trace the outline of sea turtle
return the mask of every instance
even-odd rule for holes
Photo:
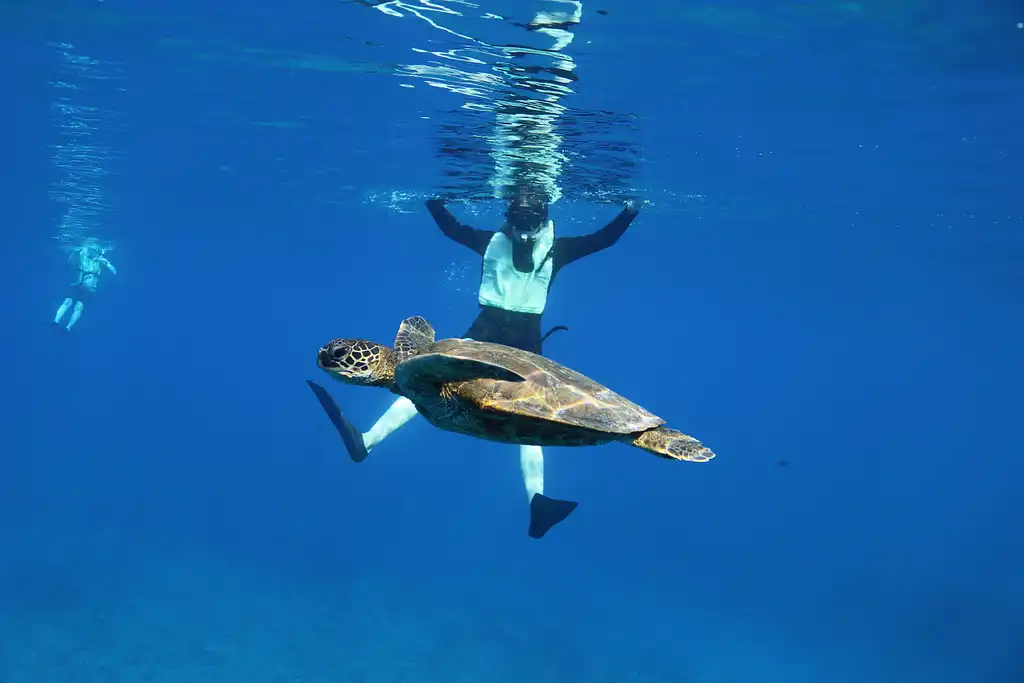
[[[424,318],[416,316],[402,322],[393,348],[360,339],[334,339],[318,351],[317,365],[339,381],[356,385],[382,387],[411,400],[421,415],[437,428],[493,441],[542,446],[582,446],[621,441],[668,459],[706,462],[716,455],[693,437],[663,426],[665,421],[594,381],[545,357],[507,346],[464,339],[435,340],[434,330]],[[368,456],[361,434],[344,416],[324,387],[306,380],[344,441],[351,458],[358,462]],[[574,510],[577,504],[536,494],[531,499],[529,536],[539,538]]]
[[[498,344],[462,339],[435,340],[435,331],[424,318],[417,316],[402,321],[393,348],[360,339],[334,339],[318,350],[317,365],[342,383],[382,387],[411,400],[426,420],[438,428],[492,441],[543,446],[590,446],[616,441],[626,443],[668,459],[706,462],[715,456],[695,438],[664,426],[664,420],[585,376],[540,355]]]

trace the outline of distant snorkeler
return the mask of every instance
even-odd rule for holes
[[[108,249],[87,243],[74,248],[67,259],[72,262],[77,256],[77,281],[70,283],[71,290],[58,309],[52,323],[56,327],[62,327],[62,321],[68,310],[72,309],[70,316],[64,330],[70,332],[82,315],[86,301],[90,300],[97,290],[100,276],[104,268],[114,274],[118,271],[105,255]]]
[[[630,201],[612,221],[596,232],[579,237],[556,237],[554,221],[548,217],[548,198],[520,188],[507,199],[505,222],[498,231],[478,230],[459,222],[447,208],[443,199],[431,199],[426,202],[427,209],[445,236],[481,255],[482,264],[478,298],[479,313],[463,338],[502,344],[542,355],[542,344],[551,333],[566,327],[558,326],[543,334],[541,322],[552,280],[564,266],[614,245],[638,215],[638,204]],[[415,405],[405,397],[398,398],[367,433],[361,434],[344,416],[326,391],[317,384],[308,383],[342,437],[353,461],[361,461],[376,446],[418,414]],[[530,508],[529,536],[539,539],[553,526],[566,518],[578,505],[574,502],[554,499],[544,496],[544,465],[542,447],[523,444],[520,448],[520,464]]]

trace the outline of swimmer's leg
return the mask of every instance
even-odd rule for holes
[[[402,427],[417,414],[417,409],[411,400],[400,396],[367,432],[362,435],[363,443],[368,452],[398,429]]]
[[[523,479],[530,505],[530,515],[529,536],[533,538],[541,538],[550,528],[564,520],[578,506],[576,502],[560,500],[547,497],[543,494],[544,482],[544,465],[542,448],[538,446],[520,445],[520,462]]]
[[[544,493],[544,471],[543,452],[541,447],[529,445],[520,445],[520,459],[521,471],[528,499],[532,500],[534,495]]]
[[[84,309],[84,303],[78,300],[75,305],[68,323],[66,327],[67,331],[71,331],[72,328],[80,318]]]
[[[414,404],[404,397],[399,397],[366,434],[361,434],[358,430],[345,416],[325,388],[307,379],[307,384],[315,395],[342,439],[351,459],[357,463],[365,459],[372,448],[411,419],[417,412]]]
[[[69,296],[63,302],[58,309],[54,318],[53,323],[56,325],[60,323],[67,311],[72,305],[73,301]]]

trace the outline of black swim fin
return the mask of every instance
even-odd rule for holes
[[[360,431],[346,419],[338,406],[325,388],[309,380],[305,380],[316,396],[327,415],[338,432],[347,449],[350,458],[355,462],[361,462],[368,456],[368,452],[363,441]]]
[[[555,499],[536,493],[530,501],[530,522],[528,534],[532,538],[538,539],[544,536],[551,528],[565,519],[576,509],[578,503],[569,501]]]

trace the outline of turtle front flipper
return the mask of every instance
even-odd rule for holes
[[[705,462],[714,458],[715,454],[698,440],[679,431],[664,427],[657,427],[640,434],[631,440],[633,445],[665,458],[669,459],[699,462]]]
[[[434,342],[435,338],[435,332],[431,325],[421,316],[413,316],[403,321],[396,336],[394,344],[398,362],[408,359]]]
[[[411,398],[410,393],[419,394],[417,387],[427,386],[433,387],[454,382],[488,379],[513,382],[525,381],[524,377],[503,366],[476,359],[471,359],[436,353],[428,353],[423,355],[412,357],[402,362],[396,369],[395,379],[403,394]]]
[[[363,461],[368,455],[362,436],[358,429],[348,421],[326,389],[310,380],[305,380],[314,393],[332,423],[335,427],[347,449],[350,459],[357,463]]]

